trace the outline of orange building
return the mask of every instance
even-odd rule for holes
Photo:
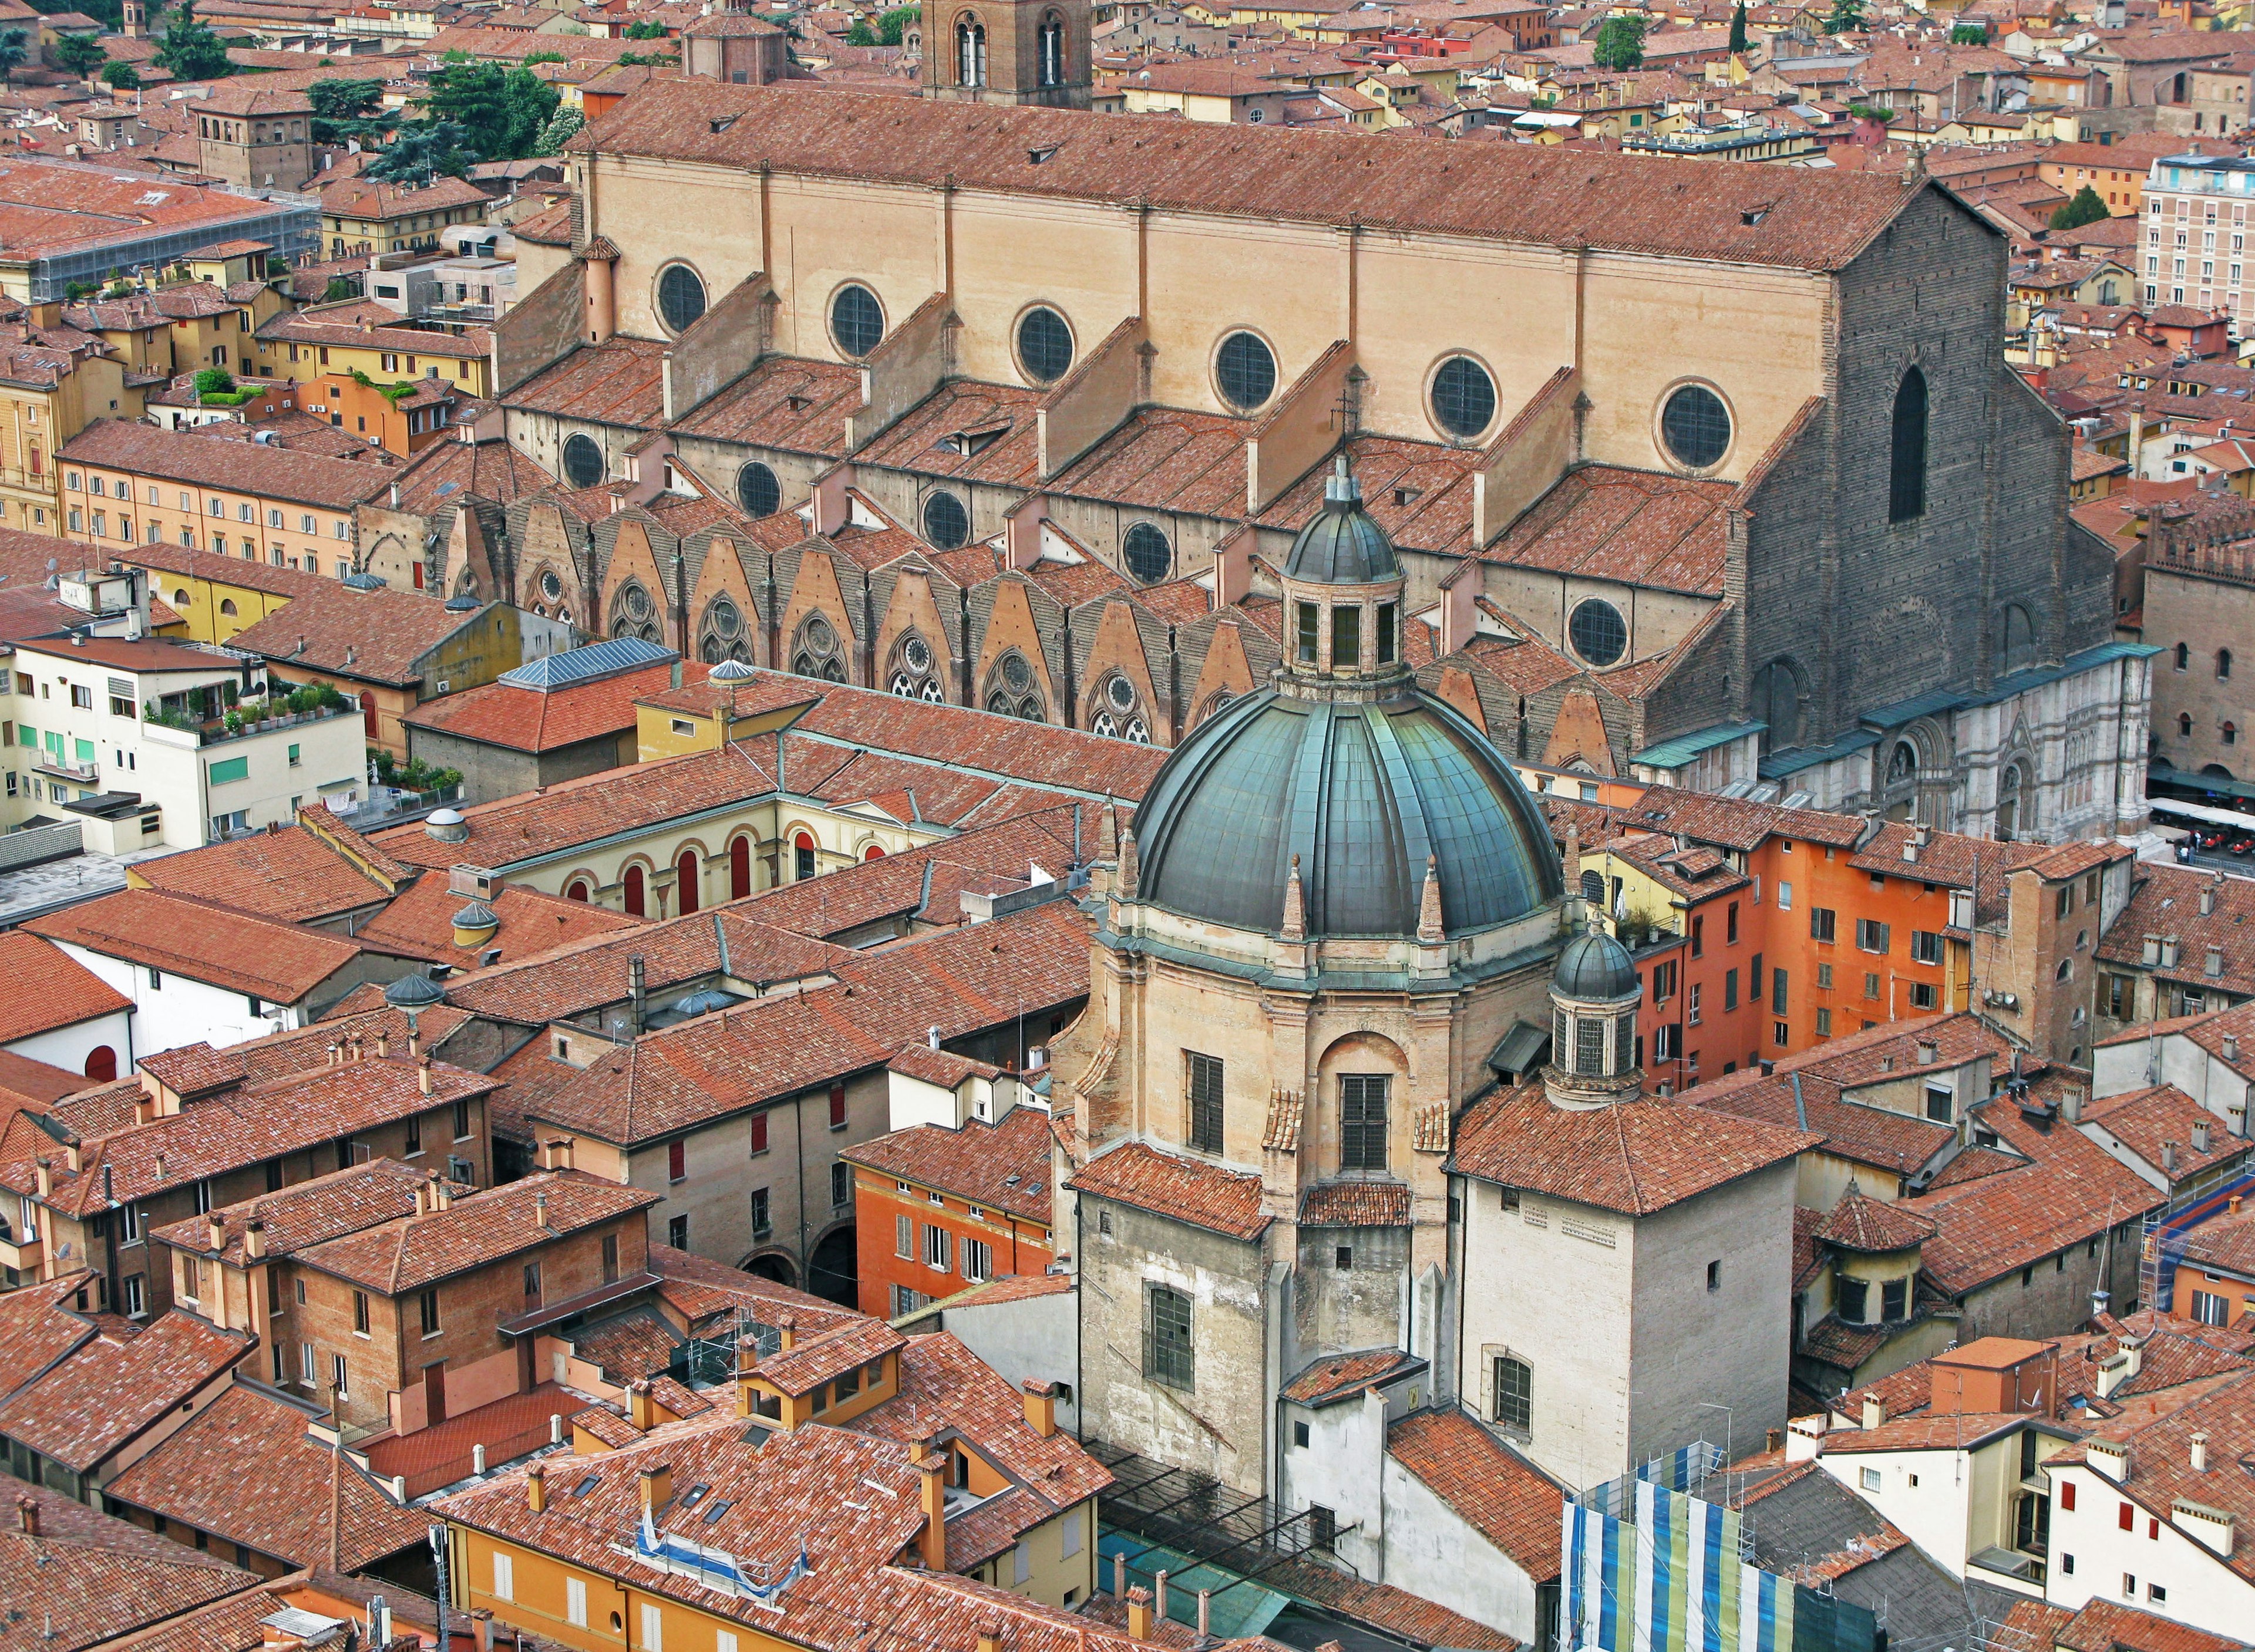
[[[889,1063],[893,1132],[840,1154],[854,1175],[860,1308],[876,1318],[895,1318],[994,1278],[1044,1274],[1053,1257],[1050,1186],[1052,1138],[1048,1114],[1016,1074],[941,1049],[914,1046]]]
[[[390,452],[404,457],[419,452],[453,426],[462,392],[459,386],[430,372],[421,378],[390,383],[342,371],[325,373],[301,387],[305,410],[350,433],[366,438]]]

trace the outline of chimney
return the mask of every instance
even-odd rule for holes
[[[2228,1063],[2236,1063],[2238,1058],[2237,1040],[2235,1033],[2225,1033],[2222,1039],[2222,1057]]]
[[[2211,944],[2207,948],[2203,972],[2206,976],[2212,979],[2220,978],[2223,973],[2223,953],[2221,946]]]
[[[477,1652],[494,1652],[493,1615],[489,1608],[472,1608],[470,1614],[474,1626]]]
[[[1029,1378],[1022,1384],[1023,1408],[1027,1423],[1040,1438],[1048,1438],[1054,1436],[1056,1430],[1056,1389],[1054,1383]]]
[[[662,1463],[643,1468],[639,1473],[640,1506],[646,1511],[654,1514],[672,1500],[670,1465]]]
[[[544,1480],[544,1465],[536,1462],[527,1470],[526,1488],[528,1508],[534,1513],[544,1512],[546,1500]]]
[[[1163,1620],[1167,1615],[1167,1586],[1168,1573],[1166,1570],[1161,1569],[1155,1572],[1153,1592],[1153,1610],[1155,1620]]]
[[[645,965],[643,955],[636,954],[629,957],[629,975],[630,1009],[629,1030],[632,1036],[639,1037],[644,1030],[645,1005]]]
[[[67,1166],[73,1174],[81,1173],[83,1167],[81,1139],[74,1135],[67,1139],[64,1144]]]
[[[1876,1430],[1886,1422],[1886,1408],[1884,1400],[1876,1394],[1866,1394],[1862,1402],[1862,1428],[1865,1430]]]
[[[629,1421],[637,1429],[646,1432],[658,1425],[655,1404],[648,1381],[643,1380],[630,1383],[628,1388]]]
[[[1002,1626],[998,1619],[990,1618],[983,1621],[980,1627],[976,1645],[976,1652],[1001,1652],[1001,1631]]]
[[[1138,1584],[1130,1587],[1128,1592],[1128,1634],[1132,1640],[1149,1641],[1152,1628],[1151,1600],[1150,1592]]]
[[[1920,845],[1914,839],[1906,839],[1902,845],[1901,858],[1907,863],[1914,863],[1919,859]]]
[[[929,1048],[937,1052],[943,1046],[940,1029],[936,1024],[928,1027],[927,1040]]]
[[[155,1116],[155,1102],[152,1097],[144,1093],[136,1097],[134,1104],[134,1121],[137,1125],[145,1125],[151,1123]]]
[[[2083,1094],[2080,1087],[2069,1087],[2062,1096],[2061,1104],[2061,1115],[2069,1124],[2078,1124],[2081,1118],[2083,1099]]]
[[[245,1225],[245,1254],[248,1260],[261,1261],[266,1256],[265,1224],[262,1219],[251,1218]]]
[[[536,1192],[534,1195],[534,1222],[536,1227],[544,1231],[549,1230],[550,1226],[547,1209],[548,1197],[546,1191],[543,1189]]]
[[[2205,1474],[2208,1470],[2208,1452],[2209,1436],[2205,1431],[2196,1431],[2189,1437],[2189,1466],[2195,1474]]]
[[[414,1190],[414,1214],[419,1217],[430,1213],[430,1186],[427,1181],[418,1182]]]
[[[1921,1039],[1916,1042],[1916,1054],[1918,1061],[1921,1064],[1933,1064],[1938,1058],[1938,1046],[1930,1040]]]
[[[929,1439],[915,1461],[920,1478],[920,1495],[924,1521],[919,1537],[919,1557],[925,1569],[937,1572],[945,1571],[945,1508],[946,1459]]]
[[[786,1313],[779,1317],[777,1323],[780,1341],[779,1351],[787,1352],[794,1348],[796,1342],[796,1322],[795,1316]]]
[[[389,1041],[388,1030],[380,1025],[377,1029],[376,1036],[376,1054],[380,1058],[388,1057]]]
[[[2174,1176],[2178,1169],[2178,1144],[2173,1140],[2165,1140],[2162,1145],[2162,1166],[2165,1174]]]
[[[29,1495],[20,1495],[17,1501],[19,1528],[27,1536],[37,1537],[40,1530],[39,1506],[36,1499]]]
[[[53,1166],[51,1159],[43,1157],[37,1159],[35,1170],[35,1184],[38,1197],[43,1200],[52,1197],[53,1187]]]
[[[417,1067],[418,1087],[421,1093],[425,1096],[432,1094],[432,1085],[430,1057],[425,1055],[418,1058]]]
[[[2169,934],[2162,936],[2160,962],[2162,967],[2174,969],[2178,965],[2180,947],[2179,937]]]
[[[2161,937],[2157,934],[2148,933],[2142,935],[2142,962],[2148,967],[2158,967],[2160,962]]]
[[[2202,887],[2200,892],[2200,912],[2202,916],[2213,914],[2216,893],[2215,886],[2212,883]]]
[[[2191,1146],[2195,1152],[2205,1154],[2209,1151],[2210,1135],[2209,1120],[2203,1115],[2193,1124],[2191,1133]]]

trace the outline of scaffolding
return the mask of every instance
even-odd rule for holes
[[[739,1348],[747,1343],[753,1345],[758,1359],[781,1351],[781,1329],[756,1319],[748,1305],[740,1304],[702,1334],[690,1337],[678,1348],[669,1374],[692,1389],[727,1384],[737,1374]]]

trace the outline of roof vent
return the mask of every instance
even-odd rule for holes
[[[466,840],[470,835],[470,825],[458,810],[449,807],[436,810],[425,819],[425,832],[433,838],[444,842],[458,842]]]

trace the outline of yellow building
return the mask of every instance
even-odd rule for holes
[[[491,332],[477,326],[453,332],[410,325],[383,305],[367,300],[353,300],[275,316],[257,330],[257,374],[307,382],[331,373],[362,373],[385,384],[436,375],[476,396],[490,396]]]
[[[226,644],[239,632],[277,612],[307,588],[320,583],[319,577],[286,568],[165,542],[148,542],[114,553],[116,561],[149,572],[151,590],[172,609],[179,620],[164,628],[166,634],[204,643]]]
[[[356,177],[338,181],[320,191],[323,240],[332,258],[359,253],[384,253],[437,248],[439,230],[456,224],[482,224],[490,198],[464,178],[443,178],[419,188]]]
[[[128,365],[112,354],[102,336],[63,325],[58,303],[33,304],[25,319],[0,330],[0,522],[11,528],[47,534],[62,531],[56,452],[95,418],[137,418],[143,410],[141,390],[128,382]]]

